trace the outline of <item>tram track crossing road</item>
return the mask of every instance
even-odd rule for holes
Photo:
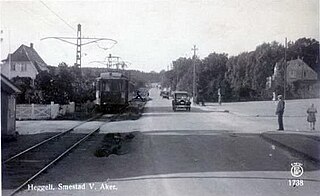
[[[14,195],[28,184],[55,164],[65,156],[82,142],[92,135],[99,131],[100,127],[105,124],[113,120],[121,114],[126,108],[122,108],[119,113],[111,115],[106,118],[101,114],[99,114],[85,121],[80,123],[73,127],[63,132],[56,134],[51,137],[40,142],[8,158],[2,162],[2,186],[7,188],[13,190],[9,195]],[[97,120],[103,118],[104,122],[96,127],[91,129],[86,133],[78,134],[80,133],[74,133],[75,128],[94,120]]]
[[[102,116],[102,114],[97,114],[95,116],[84,121],[79,123],[71,128],[67,129],[66,131],[60,132],[51,136],[51,137],[46,138],[43,140],[31,146],[26,148],[27,149],[21,150],[21,151],[17,153],[18,152],[13,152],[13,155],[8,155],[8,157],[6,158],[2,158],[2,164],[4,164],[28,152],[33,149],[37,148],[46,143],[64,135],[65,134],[72,131],[76,128],[84,124],[85,123],[92,121]]]

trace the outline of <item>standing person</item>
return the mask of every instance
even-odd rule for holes
[[[283,123],[283,115],[285,107],[285,103],[282,97],[282,95],[278,95],[278,102],[275,114],[278,115],[278,123],[279,127],[278,130],[284,130]]]
[[[273,92],[273,96],[272,101],[276,101],[276,94],[277,93]]]
[[[219,87],[218,92],[218,102],[220,106],[221,104],[221,91]]]
[[[308,121],[310,125],[310,129],[315,130],[315,127],[316,117],[315,113],[317,113],[317,111],[315,107],[314,108],[314,104],[310,104],[312,105],[307,109],[308,116],[307,117],[307,121]]]

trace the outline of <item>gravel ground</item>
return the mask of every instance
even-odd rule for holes
[[[277,128],[277,117],[275,114],[276,105],[277,103],[273,101],[258,101],[254,102],[246,102],[224,103],[220,106],[216,103],[206,103],[206,106],[195,105],[192,107],[198,108],[205,111],[229,111],[230,116],[234,119],[234,124],[242,124],[247,123],[247,130],[254,131],[275,131]],[[312,131],[309,128],[309,124],[306,119],[307,119],[307,115],[306,111],[308,107],[310,107],[311,103],[314,103],[316,108],[319,110],[316,116],[319,122],[320,117],[320,99],[302,99],[298,100],[286,100],[286,104],[284,116],[284,126],[286,131],[297,132],[301,133],[302,132],[318,134],[320,133],[320,127],[318,121],[316,124],[316,130]],[[257,127],[256,125],[260,125]]]
[[[101,127],[100,132],[91,137],[46,173],[34,181],[32,185],[45,185],[52,184],[56,189],[55,191],[37,192],[33,190],[25,190],[17,195],[149,195],[267,195],[319,195],[318,187],[319,181],[319,165],[304,159],[297,153],[287,151],[262,139],[260,133],[276,129],[276,118],[273,114],[275,103],[234,103],[222,110],[224,106],[193,107],[191,112],[173,112],[171,108],[171,100],[163,100],[158,97],[153,97],[153,101],[147,103],[144,113],[140,119],[134,120],[110,122]],[[131,140],[126,142],[120,155],[112,154],[108,156],[96,157],[97,150],[105,148],[109,149],[106,138],[107,133],[127,133],[132,132],[136,136]],[[303,177],[306,186],[294,189],[287,185],[287,180],[291,178],[290,171],[290,165],[294,161],[300,161],[304,163],[305,173]],[[306,125],[301,123],[304,117],[300,107],[295,107],[298,112],[289,118],[285,118],[285,127],[296,131],[297,127],[303,131],[316,135],[302,127]],[[84,185],[86,190],[58,190],[59,183],[66,185]],[[95,121],[78,128],[79,133],[93,126],[97,126],[101,122]],[[288,113],[295,104],[287,103],[287,109]],[[101,188],[110,184],[109,189]],[[224,112],[227,108],[231,113]],[[96,188],[91,189],[90,184]]]
[[[100,133],[93,136],[62,160],[54,167],[34,181],[33,185],[43,185],[52,184],[56,187],[61,183],[68,185],[85,183],[86,190],[72,190],[39,192],[27,190],[19,193],[18,195],[89,195],[211,195],[215,193],[219,195],[265,195],[271,193],[270,195],[320,195],[316,192],[319,182],[319,166],[307,161],[304,179],[308,182],[304,187],[294,190],[287,186],[287,181],[290,177],[290,163],[294,160],[302,160],[299,154],[288,152],[273,145],[260,138],[259,134],[266,131],[275,131],[277,124],[276,118],[274,114],[275,102],[253,102],[224,104],[220,106],[212,104],[206,107],[194,106],[191,112],[173,112],[171,108],[171,100],[163,100],[158,97],[154,97],[153,101],[147,103],[144,113],[141,118],[137,120],[117,121],[108,123],[101,127]],[[303,100],[287,101],[284,123],[286,131],[296,132],[317,135],[318,127],[316,131],[312,132],[306,128],[305,111],[310,102]],[[106,134],[115,132],[126,133],[133,132],[135,137],[124,146],[126,153],[120,156],[112,154],[107,157],[96,157],[95,153],[104,146]],[[76,121],[40,121],[38,126],[33,122],[21,121],[19,127],[27,130],[22,133],[31,134],[33,129],[36,133],[62,129],[80,122]],[[102,121],[94,121],[78,128],[76,133],[81,133],[92,127],[101,125]],[[100,189],[105,183],[112,185],[114,189]],[[90,182],[99,188],[94,190],[89,190]],[[223,111],[229,109],[229,113]]]
[[[265,116],[274,116],[277,103],[277,101],[252,101],[250,102],[238,102],[222,103],[221,106],[216,103],[205,103],[206,106],[197,106],[203,109],[207,108],[209,110],[228,110],[233,113],[243,116],[256,116],[258,115],[262,117]],[[286,103],[284,116],[302,116],[306,117],[307,115],[306,111],[309,106],[310,108],[311,103],[314,103],[316,108],[320,109],[320,99],[300,99],[298,100],[285,100]],[[320,113],[318,110],[317,116],[320,117]]]
[[[35,180],[32,184],[37,185],[44,185],[51,184],[57,189],[53,191],[37,192],[33,190],[25,190],[17,195],[138,195],[199,195],[199,191],[204,195],[211,195],[216,192],[220,195],[235,195],[240,192],[244,195],[264,195],[273,189],[277,190],[274,195],[300,195],[309,190],[306,195],[317,195],[311,190],[316,190],[318,182],[312,180],[319,179],[318,166],[311,163],[306,163],[305,170],[307,171],[304,176],[306,187],[294,190],[285,185],[290,177],[289,166],[291,160],[300,160],[299,156],[275,147],[274,149],[256,134],[244,134],[234,135],[229,133],[212,135],[192,135],[186,134],[180,135],[167,133],[160,135],[135,132],[135,136],[127,146],[129,152],[122,155],[111,155],[107,157],[96,157],[95,152],[103,142],[105,134],[96,134],[60,162],[46,174]],[[85,184],[86,190],[58,190],[59,182],[66,185]],[[115,188],[106,190],[100,187],[105,183]],[[94,190],[90,190],[90,184],[95,186]],[[253,147],[248,149],[248,145]]]
[[[8,142],[2,142],[1,145],[1,156],[2,160],[5,160],[18,153],[40,142],[53,136],[57,134],[58,133],[52,133],[49,132],[45,133],[34,134],[24,135],[19,135],[17,138],[17,140]]]
[[[81,121],[60,120],[39,120],[33,121],[35,120],[31,121],[16,121],[16,130],[20,135],[35,134],[47,132],[60,132],[68,129],[80,123]]]

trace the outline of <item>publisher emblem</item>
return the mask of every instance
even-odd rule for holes
[[[300,163],[296,162],[297,163],[292,163],[291,166],[291,175],[294,177],[298,177],[302,176],[304,171],[302,165],[304,164]]]

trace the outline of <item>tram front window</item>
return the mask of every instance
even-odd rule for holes
[[[103,84],[102,90],[103,88],[103,91],[108,92],[110,92],[110,84],[105,82]]]

